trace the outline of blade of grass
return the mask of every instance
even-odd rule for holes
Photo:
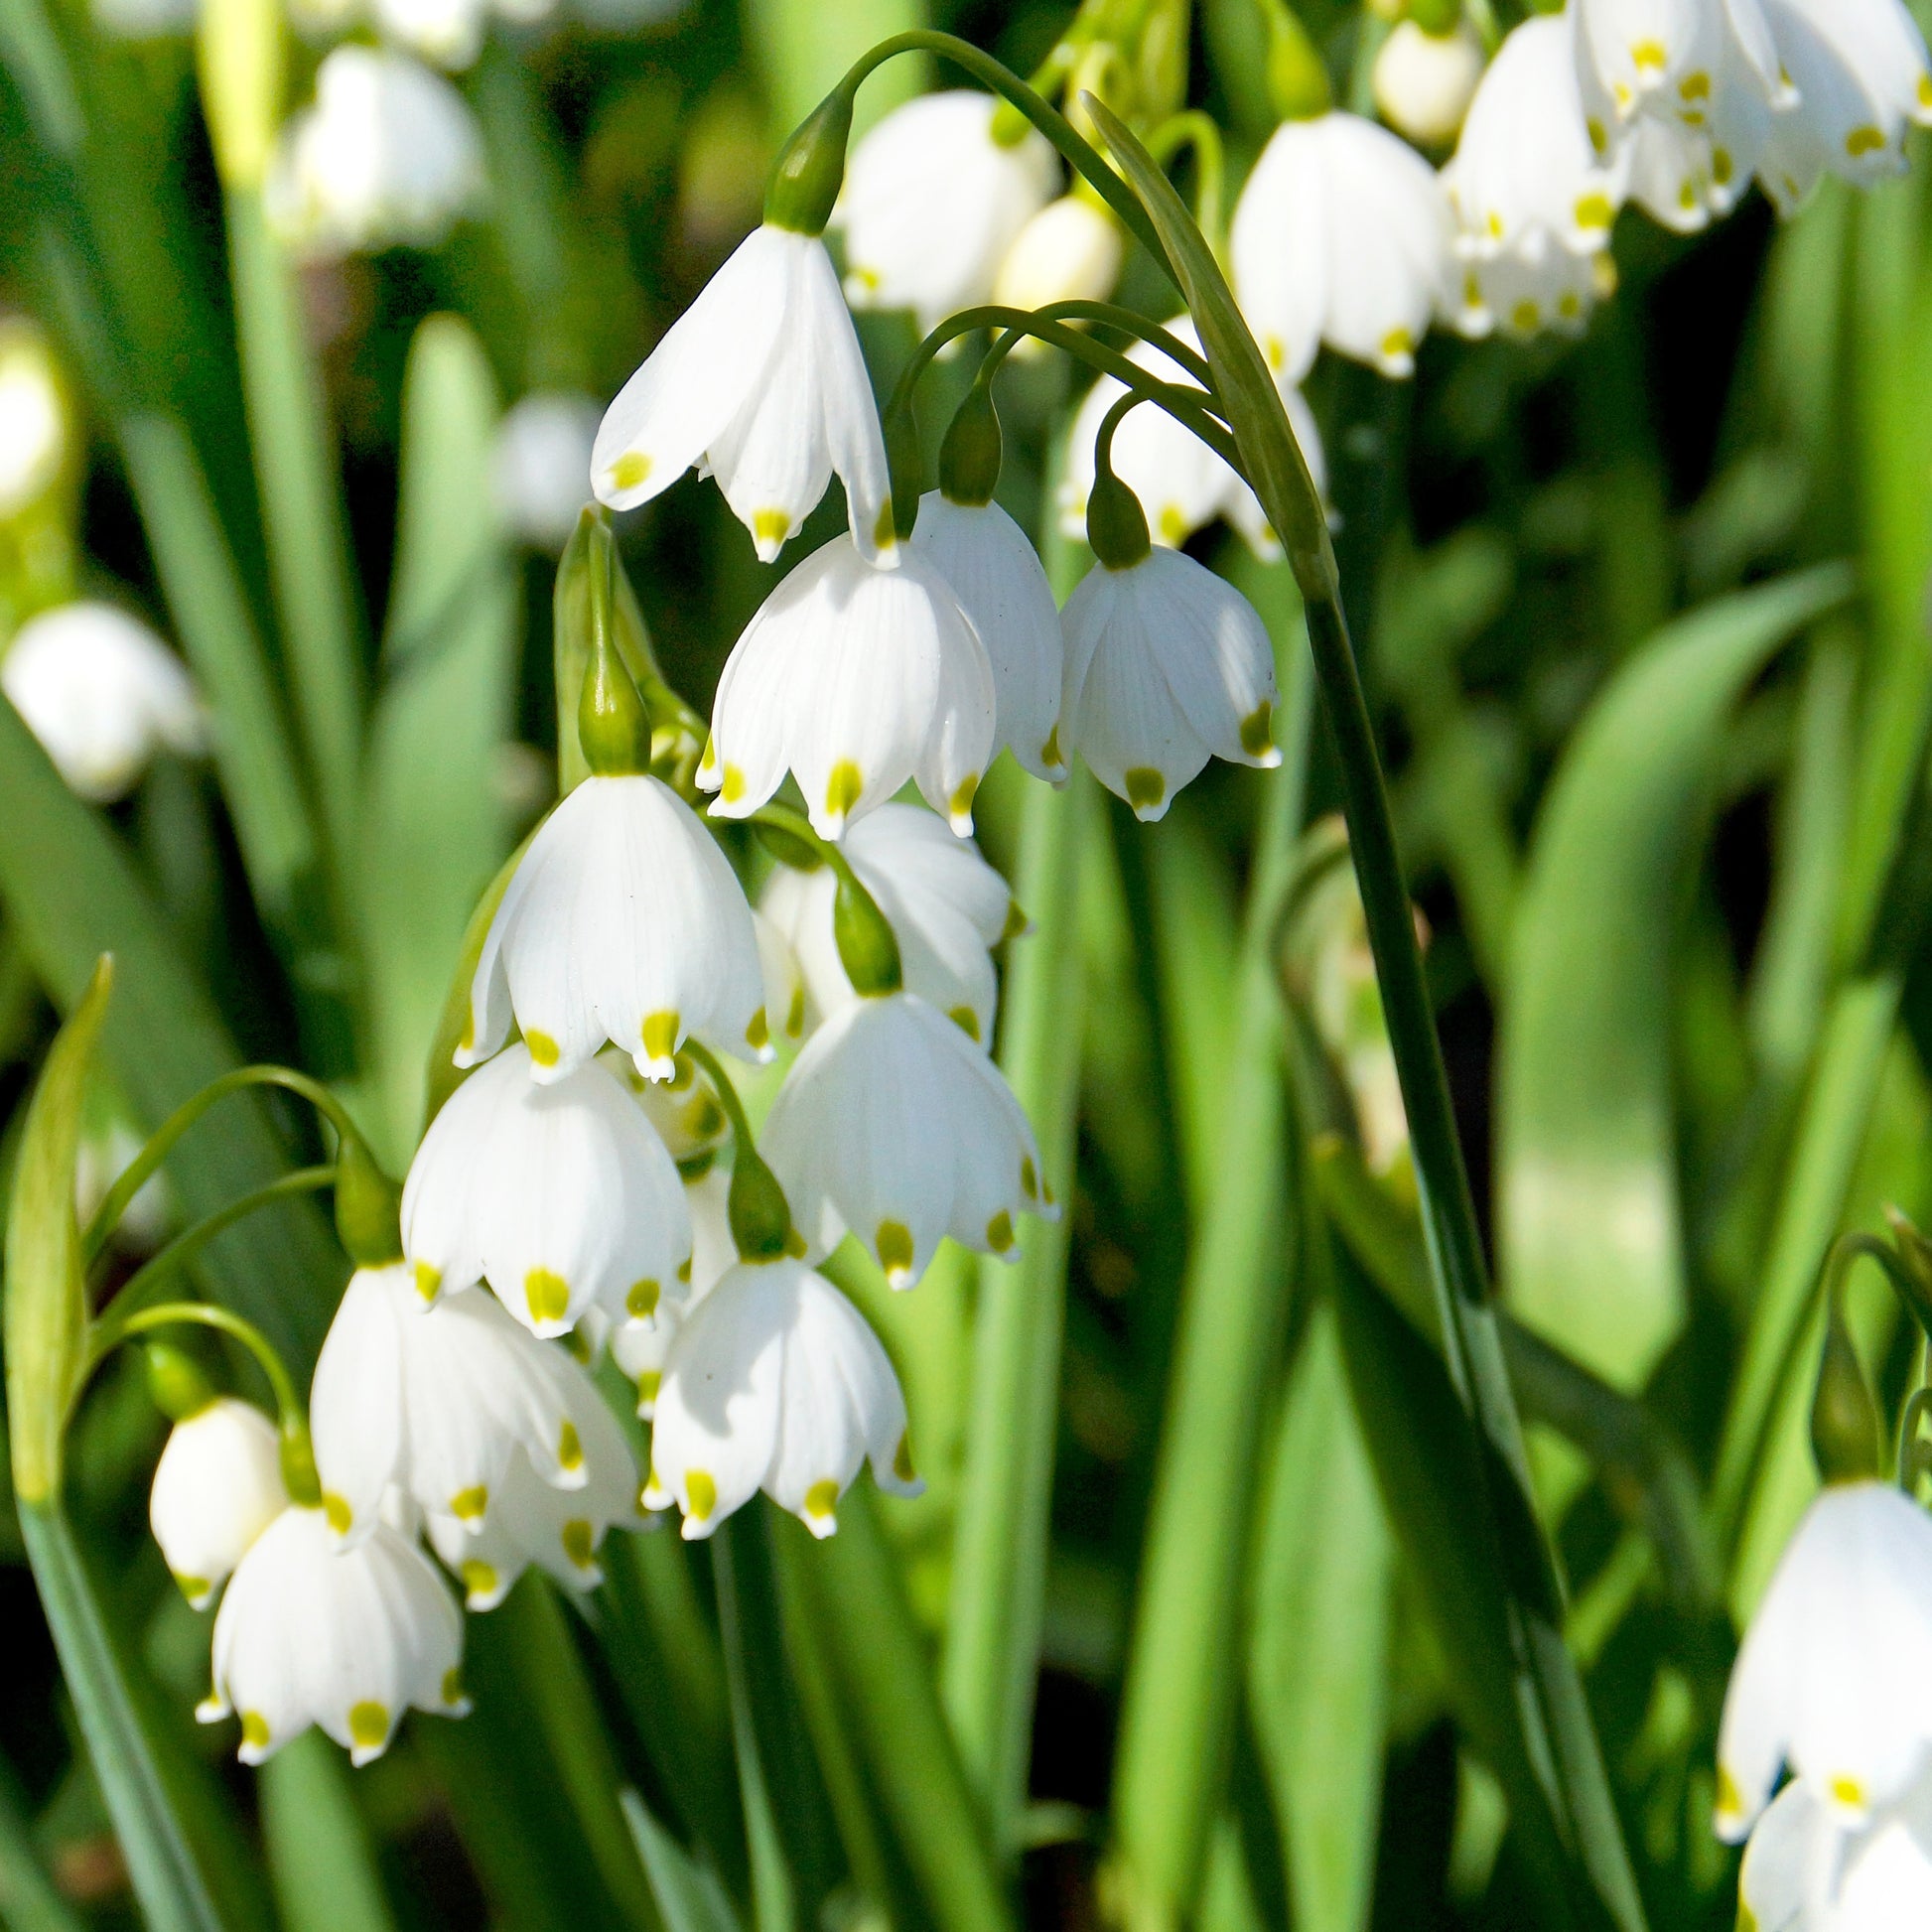
[[[264,1841],[283,1932],[395,1932],[395,1923],[351,1784],[351,1774],[340,1750],[320,1732],[311,1730],[282,1747],[262,1769],[258,1785]]]
[[[667,1932],[740,1932],[739,1921],[716,1874],[695,1863],[671,1834],[653,1818],[634,1791],[621,1792],[621,1802]]]

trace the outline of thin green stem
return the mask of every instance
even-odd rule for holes
[[[694,1036],[687,1036],[679,1050],[688,1055],[706,1074],[711,1081],[731,1124],[737,1148],[740,1152],[756,1153],[756,1143],[748,1116],[735,1086],[717,1055]]]
[[[345,1140],[360,1138],[343,1103],[325,1085],[296,1069],[264,1062],[238,1068],[210,1082],[189,1098],[166,1119],[106,1192],[87,1227],[82,1248],[83,1266],[90,1267],[100,1254],[135,1194],[155,1173],[184,1135],[221,1098],[252,1087],[275,1086],[296,1094],[312,1103]]]
[[[1227,241],[1224,207],[1225,177],[1224,145],[1220,129],[1213,119],[1201,109],[1187,109],[1171,117],[1150,135],[1147,148],[1157,163],[1165,167],[1179,150],[1189,147],[1194,154],[1197,172],[1194,211],[1196,222],[1219,261],[1226,259]]]
[[[938,54],[1004,98],[1041,133],[1147,248],[1159,266],[1169,269],[1168,256],[1156,229],[1138,199],[1098,152],[1054,107],[995,59],[957,36],[929,30],[912,30],[894,36],[874,47],[850,69],[837,91],[850,98],[877,68],[903,52],[920,51]]]
[[[164,1284],[194,1259],[207,1244],[243,1218],[267,1205],[334,1185],[338,1173],[334,1164],[300,1169],[244,1195],[185,1231],[143,1264],[117,1293],[105,1313],[110,1318],[138,1309]]]
[[[200,1325],[227,1335],[244,1345],[265,1373],[284,1423],[301,1416],[303,1407],[291,1378],[278,1353],[254,1324],[220,1305],[187,1302],[157,1305],[117,1319],[115,1310],[89,1329],[86,1350],[72,1395],[76,1401],[96,1368],[114,1348],[137,1336],[169,1325]]]

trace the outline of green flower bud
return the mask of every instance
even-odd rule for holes
[[[845,866],[840,868],[833,912],[834,933],[842,965],[853,987],[863,997],[877,997],[898,992],[902,985],[901,963],[896,934],[875,900]]]
[[[1267,71],[1271,99],[1283,120],[1310,119],[1326,112],[1332,104],[1332,92],[1327,71],[1319,54],[1301,20],[1283,0],[1269,7],[1270,40]]]
[[[923,476],[923,460],[914,413],[909,405],[887,411],[882,424],[892,487],[892,509],[895,535],[901,540],[909,537],[915,525]]]
[[[1456,31],[1462,20],[1462,0],[1410,0],[1408,15],[1425,33],[1441,38],[1448,37]]]
[[[942,443],[939,466],[939,487],[949,502],[976,507],[991,502],[999,480],[1003,454],[1002,431],[990,383],[976,380],[956,411]]]
[[[825,862],[821,853],[808,839],[783,827],[755,819],[754,826],[759,840],[779,863],[791,870],[808,873],[818,870]]]
[[[742,1261],[764,1264],[801,1250],[783,1190],[770,1169],[747,1142],[737,1147],[728,1198],[728,1215],[733,1238]]]
[[[1146,560],[1153,548],[1145,513],[1135,493],[1103,463],[1099,468],[1087,501],[1087,540],[1098,562],[1114,571],[1129,568]]]
[[[601,572],[610,588],[609,619],[621,662],[639,686],[656,677],[656,667],[641,610],[616,547],[608,509],[587,504],[559,563],[553,598],[553,676],[558,708],[559,792],[568,793],[590,770],[579,734],[578,709],[591,659],[593,630],[592,584]]]
[[[841,86],[828,96],[787,140],[772,173],[764,203],[764,221],[769,225],[812,236],[823,234],[842,186],[853,115],[853,96]]]
[[[174,1423],[186,1422],[211,1406],[217,1393],[195,1357],[174,1343],[158,1340],[149,1342],[144,1351],[148,1390],[157,1407]]]
[[[578,737],[590,773],[601,776],[631,775],[648,771],[651,759],[651,724],[649,712],[619,649],[614,597],[615,545],[607,527],[600,526],[601,536],[592,538],[589,553],[589,594],[587,602],[589,652],[578,708]]]
[[[357,1268],[382,1267],[402,1260],[400,1229],[400,1187],[381,1172],[366,1144],[357,1136],[345,1136],[338,1153],[335,1191],[336,1225],[342,1245]]]

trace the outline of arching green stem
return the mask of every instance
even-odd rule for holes
[[[750,1122],[735,1086],[718,1057],[694,1036],[688,1036],[681,1048],[709,1077],[731,1124],[734,1137],[734,1159],[728,1203],[731,1230],[742,1260],[759,1264],[805,1252],[780,1183],[758,1151]]]
[[[1218,260],[1226,261],[1227,247],[1224,201],[1225,187],[1225,154],[1221,131],[1212,118],[1201,109],[1187,109],[1171,117],[1150,135],[1147,148],[1157,163],[1165,167],[1181,147],[1192,148],[1197,171],[1194,212],[1196,221]]]
[[[1103,200],[1172,279],[1173,271],[1157,230],[1136,196],[1101,156],[1049,102],[993,57],[953,35],[930,30],[912,30],[894,36],[871,49],[850,69],[834,93],[850,99],[871,71],[903,52],[922,51],[938,54],[1000,95],[1039,131]]]
[[[875,997],[902,990],[902,970],[897,936],[873,895],[860,879],[839,845],[819,837],[804,817],[784,806],[767,805],[752,815],[752,819],[807,846],[835,875],[837,886],[833,917],[835,939],[847,977],[862,996]]]
[[[138,1309],[216,1237],[260,1208],[334,1185],[338,1173],[334,1164],[300,1169],[234,1200],[183,1232],[144,1263],[115,1295],[104,1318],[117,1318]]]
[[[283,1478],[293,1502],[313,1507],[321,1502],[321,1488],[316,1473],[306,1412],[288,1372],[274,1348],[254,1325],[225,1308],[203,1303],[176,1303],[157,1306],[117,1320],[110,1316],[93,1327],[70,1400],[76,1403],[92,1372],[114,1347],[139,1334],[174,1325],[201,1325],[230,1336],[248,1349],[268,1380],[277,1406]]]
[[[360,1139],[359,1133],[342,1102],[321,1083],[299,1070],[274,1064],[254,1064],[224,1074],[190,1097],[165,1120],[107,1191],[87,1226],[83,1243],[83,1266],[90,1266],[99,1255],[134,1195],[156,1173],[181,1138],[219,1100],[250,1087],[277,1086],[312,1103],[345,1139]]]

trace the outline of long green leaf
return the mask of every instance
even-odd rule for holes
[[[621,1802],[667,1932],[741,1932],[739,1921],[716,1874],[695,1863],[667,1830],[655,1820],[634,1791],[621,1792]]]
[[[351,1782],[353,1775],[338,1747],[319,1730],[311,1730],[285,1744],[262,1769],[259,1786],[262,1827],[271,1877],[283,1932],[395,1932],[395,1924]]]
[[[434,315],[417,328],[404,376],[398,544],[384,642],[385,683],[372,721],[358,878],[370,995],[370,1028],[387,1155],[397,1167],[406,1162],[422,1129],[429,1052],[473,907],[509,849],[509,830],[492,769],[509,733],[517,616],[514,581],[490,496],[490,454],[498,407],[483,348],[466,322]]]
[[[1695,859],[1725,723],[1743,691],[1784,639],[1850,594],[1849,573],[1831,566],[1720,600],[1667,625],[1621,669],[1572,740],[1542,807],[1515,925],[1514,957],[1500,1046],[1498,1137],[1501,1270],[1506,1297],[1525,1321],[1619,1387],[1639,1388],[1683,1325],[1685,1274],[1671,1059],[1673,952],[1689,868]]]
[[[77,1002],[102,952],[116,956],[116,995],[102,1034],[102,1055],[137,1121],[152,1129],[195,1091],[242,1062],[206,991],[184,962],[119,840],[98,814],[71,794],[11,706],[0,702],[0,894],[14,930],[50,997],[65,1010]],[[312,1363],[346,1268],[325,1223],[311,1203],[291,1203],[250,1218],[212,1242],[199,1265],[212,1293],[259,1325],[300,1374]],[[225,1100],[169,1159],[166,1171],[185,1218],[198,1219],[288,1172],[292,1165],[262,1106],[250,1096]]]
[[[1387,1708],[1393,1544],[1346,1385],[1332,1309],[1323,1307],[1311,1317],[1282,1418],[1260,1522],[1248,1666],[1248,1705],[1288,1856],[1295,1924],[1306,1932],[1362,1932],[1372,1901]]]
[[[0,1760],[0,1920],[13,1932],[83,1932],[83,1920],[60,1893],[44,1867],[34,1841],[27,1799],[10,1765]]]

